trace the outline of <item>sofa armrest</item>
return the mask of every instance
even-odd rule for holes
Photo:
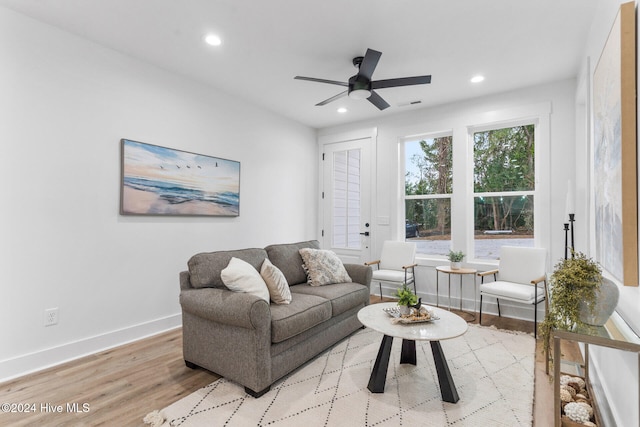
[[[370,286],[370,284],[372,277],[372,268],[369,266],[357,264],[344,264],[345,269],[351,278],[353,282],[359,283],[366,286]]]
[[[217,323],[242,327],[249,329],[256,329],[271,324],[271,315],[269,303],[253,294],[233,292],[226,289],[214,288],[192,289],[182,290],[180,294],[180,303],[183,310],[197,316]]]
[[[190,275],[189,271],[181,271],[179,275],[179,279],[180,289],[183,290],[191,289],[193,288],[190,281]]]

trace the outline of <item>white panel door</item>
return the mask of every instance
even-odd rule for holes
[[[366,138],[347,141],[323,144],[323,247],[336,252],[344,263],[363,263],[370,260],[371,226],[370,213],[371,169],[371,138]]]

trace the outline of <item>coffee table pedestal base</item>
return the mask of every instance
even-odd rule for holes
[[[439,382],[443,401],[454,403],[458,402],[459,398],[457,391],[442,349],[441,345],[439,341],[430,341],[431,346]]]
[[[439,341],[430,341],[431,346],[441,391],[442,400],[451,403],[457,403],[459,399],[457,391],[442,349]],[[384,334],[369,381],[368,388],[372,393],[383,393],[384,391],[393,337]],[[416,365],[417,361],[416,356],[416,345],[414,340],[403,339],[402,346],[400,363]]]

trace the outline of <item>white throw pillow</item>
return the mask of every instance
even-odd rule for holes
[[[277,304],[290,304],[292,297],[287,281],[282,271],[272,264],[269,259],[265,259],[261,267],[260,274],[265,282],[269,292],[272,301]]]
[[[250,264],[236,257],[232,257],[226,268],[221,271],[221,278],[226,287],[232,291],[239,292],[250,293],[259,297],[269,303],[269,291],[259,272]]]
[[[353,282],[344,267],[342,262],[334,252],[327,250],[323,250],[304,248],[299,250],[299,252],[303,260],[303,265],[308,277],[308,283],[312,286],[319,286],[338,283]]]

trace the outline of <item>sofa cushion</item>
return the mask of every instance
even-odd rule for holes
[[[318,287],[305,284],[295,286],[291,290],[293,298],[297,298],[301,294],[318,296],[330,300],[332,311],[332,317],[337,316],[355,307],[361,307],[368,304],[370,291],[368,287],[357,283],[343,283],[339,284],[332,284]]]
[[[289,304],[292,298],[287,281],[282,272],[270,262],[268,258],[264,260],[264,261],[261,267],[260,274],[264,280],[267,286],[271,300],[277,304]]]
[[[308,283],[312,286],[321,286],[329,284],[352,282],[339,257],[333,251],[305,248],[299,251],[303,261],[303,266],[308,278]]]
[[[225,287],[220,274],[223,269],[227,267],[232,257],[236,257],[245,261],[252,265],[256,270],[260,269],[263,262],[267,255],[264,249],[253,248],[249,249],[200,253],[193,256],[189,259],[188,264],[191,285],[195,288],[212,287],[224,288]]]
[[[221,277],[226,287],[230,290],[236,292],[242,292],[255,295],[269,303],[270,294],[266,284],[257,270],[247,262],[235,257],[232,257],[227,267],[221,271]]]
[[[273,343],[282,342],[307,330],[331,318],[332,314],[331,302],[326,299],[315,295],[298,294],[292,295],[292,299],[290,304],[286,305],[271,305],[271,338]]]
[[[303,262],[299,250],[305,248],[319,249],[319,242],[316,240],[287,244],[278,244],[267,246],[265,250],[272,264],[282,271],[287,281],[290,286],[302,283],[306,283],[307,279],[307,275],[303,268]]]

